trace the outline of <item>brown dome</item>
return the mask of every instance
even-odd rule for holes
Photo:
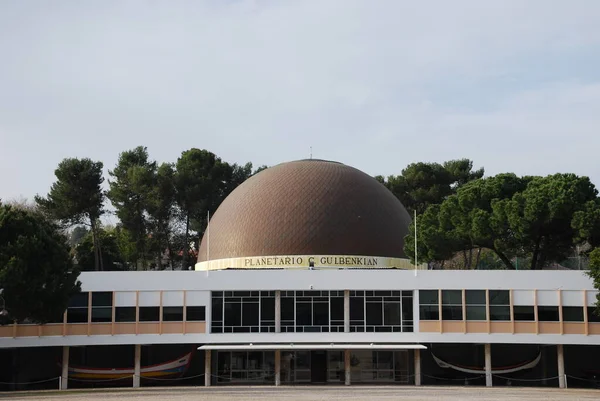
[[[232,192],[219,207],[210,222],[210,260],[244,257],[290,255],[351,255],[393,257],[404,257],[403,244],[411,219],[401,202],[386,188],[370,176],[354,168],[339,163],[319,160],[303,160],[280,164],[267,169],[250,178]],[[207,258],[207,235],[203,236],[197,262],[204,262]]]

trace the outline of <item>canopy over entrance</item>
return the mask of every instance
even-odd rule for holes
[[[349,350],[394,350],[417,349],[426,349],[425,345],[419,344],[391,343],[302,343],[298,344],[290,343],[274,343],[270,344],[258,343],[259,344],[250,343],[248,344],[209,344],[198,347],[198,350]]]

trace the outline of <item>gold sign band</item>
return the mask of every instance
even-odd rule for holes
[[[280,255],[276,256],[247,257],[222,259],[200,262],[195,265],[195,271],[235,269],[270,269],[319,268],[378,269],[388,269],[392,268],[401,269],[415,269],[415,266],[409,259],[401,258],[377,257],[367,256],[345,255]],[[426,269],[428,265],[418,265],[417,269]]]

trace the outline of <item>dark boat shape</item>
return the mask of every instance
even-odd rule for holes
[[[141,367],[139,375],[143,378],[166,378],[172,376],[184,374],[188,369],[191,359],[192,353],[189,353],[177,359],[158,364]],[[134,368],[93,368],[69,366],[69,377],[77,379],[120,379],[134,376]]]
[[[535,367],[539,363],[541,359],[541,351],[535,358],[529,361],[526,361],[516,365],[501,367],[492,368],[492,374],[506,374],[528,369]],[[449,363],[444,361],[432,354],[432,356],[436,363],[442,368],[448,368],[456,370],[461,372],[473,374],[485,374],[485,367],[475,367],[458,365]]]

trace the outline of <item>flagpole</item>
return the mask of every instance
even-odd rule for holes
[[[415,249],[415,276],[417,275],[418,257],[417,238],[417,213],[415,209],[414,214],[414,230],[415,240],[414,238],[415,245],[414,243]]]
[[[209,254],[210,246],[210,227],[209,229],[210,223],[210,211],[208,211],[207,214],[207,262],[210,261],[210,252]]]

